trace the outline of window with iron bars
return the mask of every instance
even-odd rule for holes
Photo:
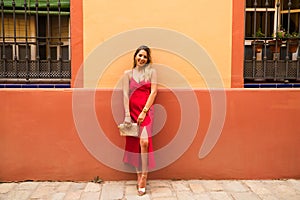
[[[0,0],[1,7],[0,46],[0,84],[13,83],[23,84],[46,83],[70,83],[71,75],[70,50],[70,36],[69,32],[70,26],[70,0]]]
[[[246,0],[245,17],[245,44],[244,67],[244,79],[245,83],[296,83],[300,81],[300,52],[299,48],[300,42],[300,0]]]

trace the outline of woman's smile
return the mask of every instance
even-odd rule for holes
[[[140,51],[136,56],[136,65],[139,66],[144,66],[147,62],[148,61],[147,52],[144,50],[140,50]]]

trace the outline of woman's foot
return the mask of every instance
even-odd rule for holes
[[[137,185],[136,186],[138,190],[140,180],[141,180],[142,173],[141,172],[137,172]]]
[[[139,179],[138,186],[138,195],[141,196],[145,194],[146,194],[146,185],[147,175],[145,174],[141,174],[140,181]]]
[[[146,194],[146,188],[138,188],[138,196],[142,196]]]

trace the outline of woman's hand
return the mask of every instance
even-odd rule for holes
[[[129,116],[125,116],[124,123],[127,124],[125,123],[130,124],[132,122],[131,119],[131,117]]]
[[[137,123],[140,124],[143,122],[146,116],[146,113],[145,112],[141,112],[139,116],[138,115]]]

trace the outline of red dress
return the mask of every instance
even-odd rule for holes
[[[136,82],[131,76],[129,83],[129,106],[131,118],[133,122],[137,122],[137,118],[142,111],[144,107],[151,92],[151,81],[141,81],[140,83]],[[132,137],[128,136],[126,139],[125,151],[123,160],[124,162],[133,166],[139,169],[141,169],[140,141],[140,137]],[[152,134],[153,112],[152,106],[147,113],[145,118],[143,122],[141,123],[140,128],[140,135],[145,126],[148,136],[148,169],[154,168],[155,165],[152,141]]]

